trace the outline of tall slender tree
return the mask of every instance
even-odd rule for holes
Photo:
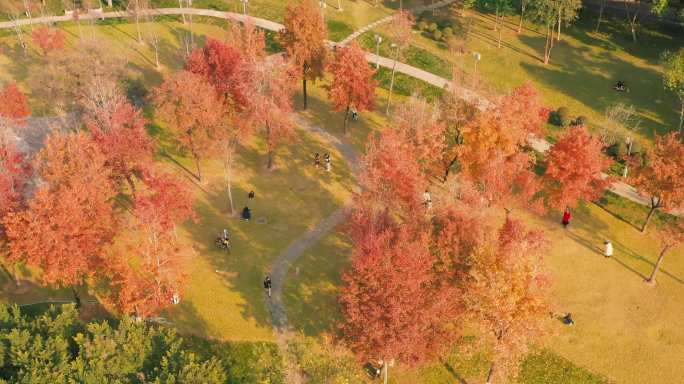
[[[32,37],[33,42],[41,49],[44,56],[48,55],[51,52],[60,50],[64,48],[65,36],[63,32],[58,29],[51,28],[47,26],[43,26],[33,30]]]
[[[338,111],[344,110],[344,132],[347,133],[349,116],[352,108],[359,112],[370,110],[374,107],[376,82],[373,79],[374,71],[369,65],[365,58],[364,53],[358,43],[354,41],[348,47],[341,47],[336,50],[334,58],[330,63],[327,70],[332,74],[333,78],[329,90],[329,95],[333,108]]]
[[[202,174],[200,166],[200,158],[214,152],[219,144],[217,132],[226,121],[226,111],[223,103],[216,93],[214,88],[202,76],[186,71],[181,71],[167,77],[162,85],[155,89],[154,96],[158,115],[179,137],[181,145],[193,155],[196,167],[196,177],[198,181],[202,181]]]
[[[656,135],[654,147],[647,151],[644,157],[633,159],[630,166],[632,170],[630,181],[636,187],[638,191],[650,197],[650,209],[647,217],[640,231],[645,232],[654,214],[657,209],[672,209],[684,206],[684,147],[677,133],[672,133],[662,136]]]
[[[284,20],[284,28],[280,33],[280,40],[285,49],[288,56],[295,66],[301,69],[304,109],[307,109],[307,80],[313,81],[323,77],[327,48],[326,50],[327,29],[320,9],[314,0],[303,0],[297,4],[288,4],[285,11]]]
[[[680,48],[677,52],[671,53],[666,53],[663,57],[664,64],[663,81],[665,87],[675,93],[679,100],[680,104],[679,132],[680,136],[684,135],[684,48]]]
[[[527,230],[521,222],[507,217],[505,224],[499,230],[498,237],[491,238],[483,244],[475,249],[471,257],[471,266],[468,272],[468,282],[463,294],[466,313],[481,330],[477,341],[491,351],[491,362],[486,383],[503,382],[510,375],[515,376],[519,362],[528,350],[529,345],[540,340],[546,333],[543,324],[549,313],[549,280],[545,272],[542,258],[545,243],[542,233]]]
[[[390,85],[386,108],[386,114],[389,114],[393,89],[394,85],[397,61],[410,44],[412,36],[412,29],[415,21],[411,13],[407,11],[401,10],[394,15],[394,19],[390,27],[390,38],[394,47],[393,65],[391,74]]]
[[[660,269],[666,254],[673,248],[684,242],[684,226],[680,221],[672,223],[666,223],[657,229],[657,236],[660,242],[660,250],[658,258],[650,275],[645,282],[651,285],[656,285],[656,277]]]

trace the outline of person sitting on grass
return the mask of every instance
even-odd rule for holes
[[[242,211],[242,219],[247,220],[247,221],[251,219],[251,210],[249,207],[245,206]]]

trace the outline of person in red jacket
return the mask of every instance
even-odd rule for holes
[[[566,229],[570,222],[572,217],[570,211],[568,207],[567,206],[563,214],[562,221],[564,227]]]

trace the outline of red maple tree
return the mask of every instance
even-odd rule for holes
[[[25,155],[19,151],[14,143],[5,138],[0,137],[0,232],[2,232],[2,219],[6,214],[17,210],[25,204],[26,189],[32,173],[32,167],[28,162]]]
[[[315,80],[323,77],[327,50],[326,46],[327,30],[321,10],[314,0],[304,0],[295,5],[291,3],[286,7],[283,20],[284,28],[280,32],[279,37],[288,57],[293,63],[295,67],[300,69],[303,91],[304,109],[307,109],[307,80]]]
[[[292,117],[293,108],[292,103],[295,84],[291,65],[281,57],[273,57],[255,63],[250,70],[252,77],[249,94],[247,96],[249,106],[244,116],[247,121],[264,132],[268,150],[267,168],[272,169],[274,165],[274,155],[277,148],[282,142],[291,138],[294,133],[295,127]]]
[[[133,176],[140,178],[145,170],[150,167],[153,162],[153,144],[145,129],[146,120],[137,109],[126,101],[112,106],[112,109],[99,111],[98,115],[93,117],[86,117],[85,122],[100,150],[107,157],[106,165],[111,169],[114,182],[120,189],[123,182],[127,183],[133,194],[136,188]]]
[[[64,48],[65,36],[61,30],[49,27],[50,26],[42,26],[33,30],[32,35],[32,41],[43,51],[43,55],[47,55],[51,52],[60,50]]]
[[[591,136],[585,127],[581,126],[571,128],[559,138],[547,155],[547,168],[544,174],[545,190],[548,195],[549,204],[553,207],[561,210],[567,207],[574,207],[580,200],[591,201],[601,197],[605,189],[610,183],[610,179],[603,173],[610,166],[610,162],[602,152],[603,143],[600,138]]]
[[[26,121],[26,118],[30,115],[30,111],[26,97],[19,89],[16,83],[7,83],[0,91],[0,119],[7,119],[16,124],[24,125]]]
[[[245,74],[246,64],[239,50],[233,47],[212,38],[208,38],[203,48],[199,48],[193,51],[187,61],[185,69],[188,71],[201,76],[215,88],[219,95],[223,96],[227,101],[227,103],[233,103],[237,106],[244,106],[248,101],[245,94]]]
[[[116,193],[111,184],[109,170],[105,165],[106,159],[94,141],[84,132],[68,134],[54,133],[46,140],[45,146],[37,156],[35,167],[41,182],[25,210],[10,213],[4,220],[11,250],[10,258],[12,262],[21,261],[42,271],[40,278],[43,283],[64,286],[72,286],[82,283],[87,276],[92,276],[103,264],[103,249],[109,244],[115,233],[117,224],[112,203]]]
[[[369,65],[365,58],[365,54],[358,43],[354,41],[346,47],[340,47],[336,49],[334,59],[328,64],[328,71],[332,74],[333,78],[329,88],[329,96],[334,110],[339,111],[345,110],[344,119],[344,132],[347,134],[348,120],[352,106],[358,112],[370,110],[374,108],[375,91],[376,83],[373,78],[375,72]]]
[[[656,135],[654,147],[646,151],[645,157],[631,160],[631,167],[632,171],[630,181],[636,187],[638,191],[650,197],[650,211],[640,231],[645,232],[655,211],[660,208],[668,210],[684,206],[684,147],[677,133],[671,133],[663,136]]]
[[[154,98],[157,108],[156,112],[161,120],[165,122],[178,137],[184,149],[189,150],[195,161],[197,173],[196,178],[201,181],[202,177],[200,165],[200,158],[212,153],[220,146],[219,133],[221,126],[227,122],[227,113],[221,98],[216,93],[214,87],[201,76],[187,71],[181,71],[167,77],[164,81],[154,92]]]
[[[545,247],[544,237],[540,232],[528,231],[521,222],[507,217],[505,224],[499,230],[498,237],[488,239],[474,250],[469,260],[468,280],[463,291],[463,296],[466,314],[480,330],[478,337],[478,343],[490,351],[492,361],[486,382],[491,383],[496,379],[504,380],[511,375],[515,375],[521,359],[528,350],[530,344],[540,340],[546,333],[543,323],[549,313],[549,280],[545,272],[542,257]]]

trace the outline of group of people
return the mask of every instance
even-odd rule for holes
[[[325,165],[325,170],[329,172],[331,169],[331,157],[329,153],[325,153],[323,156],[323,161]],[[314,155],[314,164],[316,168],[322,167],[321,166],[321,158],[320,153],[316,152]]]

